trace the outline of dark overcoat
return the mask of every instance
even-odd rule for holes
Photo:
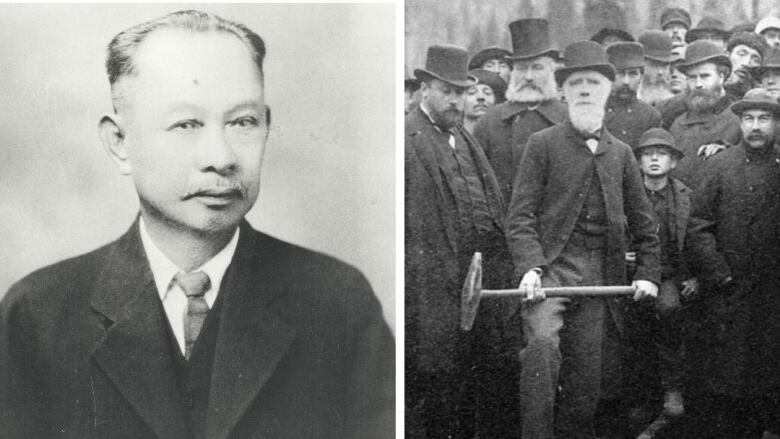
[[[568,118],[566,106],[556,99],[543,102],[533,110],[529,109],[527,104],[509,101],[491,108],[477,123],[474,129],[474,136],[482,147],[489,162],[494,170],[505,201],[509,202],[511,196],[513,180],[528,139],[532,134],[559,123],[563,122]]]
[[[739,118],[728,108],[732,102],[728,96],[725,96],[718,101],[712,111],[704,113],[695,113],[688,111],[678,116],[669,130],[675,140],[675,145],[686,155],[679,162],[672,175],[690,186],[695,187],[698,171],[705,160],[696,154],[701,145],[717,143],[729,146],[739,143],[741,136]]]
[[[453,370],[457,353],[459,333],[460,295],[467,269],[459,259],[459,244],[464,233],[460,228],[456,200],[436,157],[434,147],[443,137],[418,106],[405,118],[405,337],[407,368],[411,365],[417,369],[429,372]],[[502,232],[505,208],[493,171],[477,142],[461,126],[457,130],[467,142],[483,185],[490,210],[499,213],[499,218],[495,218],[496,226]]]
[[[392,336],[368,283],[358,271],[330,257],[298,247],[253,230],[247,222],[242,224],[237,248],[220,290],[221,306],[204,436],[211,439],[394,437],[394,350]],[[120,240],[87,254],[37,271],[13,286],[0,304],[0,438],[189,439],[187,416],[177,382],[166,319],[144,251],[137,223]]]
[[[744,144],[739,144],[709,159],[704,165],[692,201],[692,212],[686,248],[690,268],[703,285],[703,299],[690,304],[689,360],[694,376],[707,391],[738,396],[760,393],[770,389],[780,390],[780,350],[778,340],[780,336],[780,299],[778,279],[780,275],[780,236],[778,225],[780,214],[780,147],[776,146],[762,153],[751,150]],[[734,283],[724,288],[718,287],[729,276],[733,276]]]
[[[609,99],[606,106],[606,111],[603,124],[611,134],[631,147],[636,147],[642,134],[647,130],[651,128],[656,128],[661,126],[661,115],[655,108],[648,104],[635,98],[629,102],[620,101],[613,99]]]
[[[630,229],[637,254],[637,268],[635,278],[660,283],[659,262],[659,243],[651,205],[646,195],[635,157],[630,148],[604,129],[594,155],[569,121],[544,130],[531,136],[519,168],[507,217],[508,238],[518,281],[530,268],[546,266],[556,259],[568,241],[585,200],[594,162],[601,182],[608,220],[607,253],[605,280],[610,285],[619,285],[627,283],[625,253],[628,247],[626,232]]]

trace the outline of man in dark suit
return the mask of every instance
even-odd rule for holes
[[[264,101],[263,68],[264,41],[245,26],[197,11],[181,11],[126,29],[109,43],[107,67],[115,111],[100,119],[100,138],[120,172],[132,176],[141,205],[139,218],[119,240],[92,252],[36,271],[13,286],[0,304],[0,438],[128,438],[393,437],[394,351],[392,337],[366,279],[355,269],[335,259],[281,241],[252,229],[243,218],[258,197],[260,172],[270,113]]]
[[[476,81],[467,75],[467,51],[457,46],[431,46],[428,50],[426,68],[414,70],[421,83],[422,102],[405,120],[405,323],[406,437],[473,438],[478,428],[480,437],[511,437],[514,433],[505,429],[512,426],[513,372],[518,368],[504,362],[512,360],[502,356],[502,323],[497,302],[482,304],[472,332],[464,332],[459,329],[460,293],[472,255],[477,251],[485,254],[485,286],[506,287],[511,264],[504,236],[503,220],[505,209],[494,173],[479,145],[461,124],[465,89]]]
[[[523,438],[594,438],[594,417],[600,397],[618,392],[619,334],[622,324],[614,299],[582,298],[569,301],[559,298],[546,299],[538,286],[618,285],[627,283],[625,253],[627,249],[626,234],[632,233],[636,250],[637,269],[633,284],[636,288],[636,299],[656,295],[659,278],[659,243],[652,211],[643,187],[636,161],[630,148],[603,128],[604,108],[615,74],[603,47],[591,40],[570,44],[564,52],[565,67],[555,71],[556,82],[562,87],[569,109],[569,120],[532,135],[520,163],[507,219],[508,239],[521,289],[526,290],[529,298],[522,305],[525,345],[521,352],[521,403]]]

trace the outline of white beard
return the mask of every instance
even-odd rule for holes
[[[569,116],[573,126],[579,131],[594,132],[602,128],[605,111],[604,106],[592,105],[584,105],[576,106],[570,104],[568,108],[569,110]]]

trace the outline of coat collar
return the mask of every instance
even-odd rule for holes
[[[93,358],[150,428],[160,438],[187,439],[189,432],[174,371],[166,320],[142,246],[136,221],[130,229],[112,248],[91,295],[92,308],[98,313],[106,330],[93,352]],[[279,276],[280,264],[262,244],[266,236],[253,231],[247,222],[243,222],[236,253],[223,281],[223,304],[212,372],[212,380],[206,426],[206,438],[225,439],[267,381],[292,342],[294,330],[268,308],[271,301],[285,292]]]
[[[552,124],[564,122],[567,118],[567,111],[566,106],[556,99],[551,99],[546,101],[542,101],[534,110],[530,109],[527,104],[512,101],[508,101],[501,105],[501,116],[502,120],[506,121],[525,111],[535,111],[541,115]]]

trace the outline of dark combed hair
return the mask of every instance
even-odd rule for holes
[[[262,38],[254,32],[242,24],[227,20],[213,14],[195,10],[187,10],[171,13],[153,20],[134,26],[119,33],[110,42],[107,49],[106,69],[110,85],[114,88],[114,84],[124,76],[132,76],[138,73],[134,58],[140,44],[150,35],[158,29],[174,29],[199,33],[214,32],[224,32],[234,35],[249,48],[260,74],[261,82],[263,78],[263,63],[266,52],[265,44]]]

